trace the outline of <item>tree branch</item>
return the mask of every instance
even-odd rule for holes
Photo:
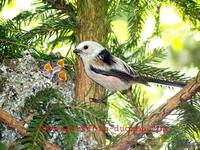
[[[16,118],[15,118],[9,114],[9,113],[5,111],[1,108],[0,109],[0,121],[2,121],[5,125],[19,133],[23,136],[27,135],[27,129],[22,125],[24,124],[16,120]],[[59,148],[55,145],[50,143],[46,140],[44,141],[45,145],[45,150],[59,150]]]
[[[52,6],[54,8],[58,10],[60,10],[68,15],[70,15],[74,13],[75,8],[69,3],[70,4],[66,4],[63,2],[60,1],[62,0],[43,0]]]
[[[26,135],[27,134],[27,130],[26,129],[21,122],[18,121],[12,116],[1,108],[0,109],[0,120],[5,124],[12,129],[14,129],[14,130],[22,135]]]
[[[147,129],[143,132],[141,132],[137,131],[133,133],[132,131],[127,132],[127,133],[108,149],[111,150],[123,150],[127,149],[136,142],[137,138],[138,139],[156,125],[174,110],[182,103],[187,102],[187,100],[191,98],[193,96],[198,92],[200,91],[200,73],[199,73],[195,81],[192,82],[188,84],[174,96],[169,99],[166,103],[162,105],[153,112],[144,120],[143,125],[142,125],[144,129]]]

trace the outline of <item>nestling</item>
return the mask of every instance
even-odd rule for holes
[[[77,45],[73,52],[80,56],[83,61],[85,69],[85,71],[89,78],[90,78],[105,88],[111,90],[109,91],[114,92],[118,90],[124,90],[129,88],[132,84],[137,83],[148,85],[148,82],[150,82],[167,85],[170,86],[175,86],[182,87],[186,84],[185,83],[179,82],[174,82],[157,79],[155,79],[148,77],[140,76],[140,74],[136,72],[136,71],[123,61],[120,59],[112,55],[108,50],[98,43],[93,41],[84,41]]]

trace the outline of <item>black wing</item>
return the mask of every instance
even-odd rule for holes
[[[118,69],[112,69],[112,68],[109,70],[105,70],[98,68],[93,67],[95,66],[90,65],[91,72],[92,70],[93,72],[107,76],[113,76],[118,78],[123,81],[128,83],[132,81],[135,82],[137,82],[148,85],[147,81],[142,78],[139,76],[133,76],[125,72],[117,70]]]
[[[115,62],[112,55],[111,56],[110,52],[105,49],[101,51],[97,56],[98,58],[102,60],[105,64],[109,65],[109,66],[114,64]]]

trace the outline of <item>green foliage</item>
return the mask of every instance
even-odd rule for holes
[[[182,1],[178,0],[170,0],[169,2],[175,3],[175,4],[179,9],[181,13],[182,15],[183,13],[183,19],[187,19],[191,21],[194,25],[199,25],[200,17],[199,15],[200,11],[200,7],[199,3],[198,3],[193,0],[185,0],[187,1],[180,0]]]
[[[139,71],[141,75],[149,77],[152,77],[156,79],[161,79],[169,81],[178,81],[176,80],[186,82],[188,80],[185,76],[184,74],[180,74],[180,72],[176,71],[169,71],[169,69],[167,68],[159,68],[147,65],[141,64],[134,64],[136,63],[130,65],[134,68],[134,69]]]
[[[74,102],[73,101],[72,105],[66,107],[70,110],[68,111],[72,112],[75,116],[76,115],[78,120],[81,124],[82,125],[98,125],[100,123],[102,125],[104,125],[108,120],[106,119],[106,115],[108,115],[104,112],[106,112],[106,110],[102,110],[102,109],[98,107],[94,107],[91,103]],[[84,116],[82,117],[77,117],[79,116]]]
[[[170,126],[170,132],[167,133],[170,134],[168,141],[169,145],[168,143],[168,148],[172,150],[172,149],[176,149],[181,147],[182,149],[183,147],[181,146],[185,145],[184,144],[188,139],[187,135],[186,135],[184,130],[181,128],[177,126]]]
[[[137,46],[138,43],[140,39],[140,33],[141,35],[143,25],[146,18],[146,11],[145,11],[147,7],[146,8],[147,2],[148,1],[131,0],[127,2],[128,19],[129,35],[129,42],[128,48],[131,47]]]
[[[62,100],[63,102],[63,98],[61,93],[56,89],[50,88],[46,88],[46,89],[39,91],[34,95],[31,96],[26,99],[25,98],[25,103],[23,108],[22,108],[20,112],[21,114],[22,115],[26,115],[30,113],[30,111],[35,111],[40,114],[44,113],[43,112],[43,111],[47,112],[49,108],[47,106],[51,103],[53,99],[57,99],[56,100],[61,102]]]
[[[28,131],[27,135],[23,137],[20,143],[22,145],[23,149],[43,149],[42,147],[46,146],[43,144],[45,143],[44,140],[44,136],[41,131],[40,133],[41,126],[44,126],[46,122],[47,115],[43,116],[38,116],[34,117],[30,124],[29,125]],[[20,149],[22,149],[21,147]]]
[[[132,109],[132,105],[130,105],[127,101],[128,98],[126,96],[119,93],[118,95],[120,98],[120,99],[116,101],[116,99],[115,99],[111,101],[109,101],[109,108],[111,109],[111,113],[113,114],[112,116],[118,119],[118,121],[124,125],[129,125],[134,119],[134,122],[138,121],[137,113],[136,115]],[[115,125],[113,124],[113,126],[117,126]]]
[[[13,1],[11,0],[1,0],[0,3],[0,12],[4,7],[5,6]]]
[[[45,145],[44,146],[45,140],[43,139],[51,139],[54,132],[58,132],[60,136],[56,138],[62,143],[61,147],[69,149],[72,149],[77,139],[78,135],[78,131],[85,131],[90,130],[89,125],[97,126],[105,124],[105,113],[100,109],[96,109],[90,104],[84,103],[78,102],[80,103],[72,102],[67,106],[63,103],[64,99],[59,91],[52,88],[49,88],[39,91],[33,96],[27,98],[24,106],[21,111],[22,115],[25,117],[34,112],[34,116],[28,126],[28,134],[16,143],[18,144],[14,146],[20,149],[43,149]]]
[[[7,58],[17,58],[21,56],[20,54],[25,50],[31,50],[35,56],[39,56],[41,58],[45,57],[44,55],[47,51],[51,51],[56,45],[64,43],[72,45],[76,40],[75,34],[76,20],[76,14],[74,13],[69,16],[53,8],[47,4],[39,2],[35,4],[38,9],[27,11],[21,13],[11,20],[5,20],[1,19],[0,26],[0,44],[1,42],[0,51],[0,57]],[[30,30],[24,30],[29,26]],[[36,27],[30,27],[35,25],[36,23]]]
[[[128,23],[129,35],[128,40],[126,43],[126,48],[130,50],[138,46],[141,42],[140,40],[142,31],[144,26],[145,21],[149,14],[153,14],[155,18],[156,22],[156,26],[154,34],[157,35],[159,35],[160,31],[159,26],[159,13],[162,1],[163,0],[159,1],[151,0],[153,1],[141,0],[130,0],[126,1],[121,1],[121,8],[123,13],[124,11],[127,15],[128,19]]]
[[[7,149],[5,148],[7,147],[5,143],[1,141],[2,139],[3,141],[2,133],[5,129],[4,125],[3,127],[3,122],[0,122],[0,149],[1,150]]]
[[[66,112],[63,107],[52,107],[52,109],[49,109],[49,111],[43,115],[42,114],[35,116],[29,125],[28,130],[28,134],[20,141],[20,145],[21,145],[26,149],[44,149],[45,138],[47,139],[52,138],[51,131],[52,133],[56,132],[60,132],[61,133],[61,137],[57,137],[61,140],[62,144],[61,147],[64,147],[68,149],[72,149],[77,139],[78,133],[76,129],[72,129],[72,127],[76,128],[79,125],[78,122],[74,121],[74,117]]]
[[[200,115],[200,111],[199,94],[197,94],[189,103],[185,103],[180,106],[179,108],[175,113],[178,117],[178,121],[176,124],[172,124],[168,126],[169,128],[169,132],[166,133],[165,138],[165,139],[168,143],[168,148],[171,149],[175,149],[182,148],[189,146],[193,146],[188,144],[192,142],[199,142],[200,137],[199,133],[200,129],[200,121],[199,123]]]
[[[63,142],[61,147],[67,147],[69,149],[73,149],[73,147],[76,141],[77,141],[78,135],[78,127],[82,125],[81,124],[76,118],[77,116],[74,116],[61,107],[62,108],[58,107],[57,109],[53,109],[54,112],[50,114],[48,119],[49,121],[48,125],[46,126],[50,126],[53,125],[58,130],[61,132],[61,137],[59,137]],[[84,116],[78,116],[81,117],[81,118]],[[53,124],[52,122],[53,120]]]
[[[184,105],[180,106],[180,110],[181,110],[184,112],[180,114],[179,118],[181,119],[180,123],[184,128],[185,126],[185,131],[190,137],[195,139],[195,141],[198,141],[200,137],[200,132],[199,134],[200,128],[200,104],[199,100],[200,98],[198,94],[195,99],[191,100],[189,103],[183,104]],[[194,132],[197,135],[195,136],[194,137]]]
[[[3,150],[7,149],[7,147],[4,143],[0,142],[0,149]]]

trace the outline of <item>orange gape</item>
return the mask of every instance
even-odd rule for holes
[[[45,77],[50,78],[52,82],[57,83],[55,82],[59,82],[62,81],[60,82],[66,81],[68,80],[68,76],[66,70],[64,70],[64,68],[65,64],[64,59],[61,59],[57,60],[53,60],[49,61],[44,65],[44,69],[43,74]]]
[[[50,71],[53,70],[52,66],[50,62],[51,61],[47,62],[44,66],[44,68],[46,71]]]
[[[64,67],[65,64],[63,59],[61,59],[57,61],[57,65],[62,66],[60,67]]]
[[[66,72],[63,70],[61,70],[58,75],[59,79],[62,80],[66,81],[68,77],[67,76]]]

